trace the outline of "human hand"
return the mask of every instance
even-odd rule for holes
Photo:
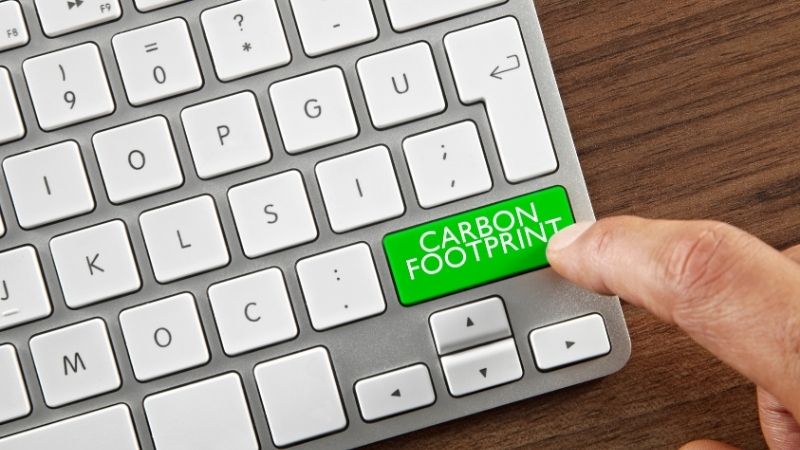
[[[634,217],[614,217],[591,223],[578,223],[557,234],[550,242],[547,255],[552,266],[559,274],[585,288],[604,294],[615,294],[633,304],[643,307],[661,319],[677,325],[696,341],[757,385],[760,421],[765,440],[771,449],[800,449],[800,245],[781,253],[754,237],[729,225],[717,222],[648,220]],[[696,441],[686,445],[684,449],[732,449],[728,445],[712,441]]]

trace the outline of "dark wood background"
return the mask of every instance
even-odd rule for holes
[[[800,242],[800,0],[536,0],[536,4],[576,144],[598,216],[633,214],[661,218],[709,218],[731,222],[781,249]],[[675,448],[696,438],[716,438],[748,449],[765,447],[759,428],[753,386],[670,326],[662,325],[642,311],[626,305],[625,312],[633,343],[633,358],[624,370],[606,379],[380,443],[376,448],[475,448],[479,447],[598,448]]]

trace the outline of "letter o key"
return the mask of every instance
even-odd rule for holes
[[[158,347],[165,348],[171,345],[172,340],[172,336],[170,332],[167,328],[161,327],[156,329],[153,336],[155,342]]]

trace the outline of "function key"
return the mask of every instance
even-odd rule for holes
[[[0,52],[25,45],[29,42],[29,35],[20,4],[16,1],[0,1]]]
[[[44,33],[49,37],[55,37],[117,19],[123,14],[118,0],[35,0],[36,7]]]
[[[398,31],[405,31],[435,22],[471,12],[484,8],[504,3],[509,0],[469,0],[447,1],[413,0],[386,0],[386,5],[393,28]]]
[[[9,71],[5,67],[0,67],[0,117],[4,117],[0,124],[0,144],[20,139],[25,135],[25,128],[11,80]],[[0,3],[0,8],[2,8],[3,3]]]
[[[228,81],[284,65],[289,63],[291,57],[282,23],[274,0],[242,0],[204,11],[201,18],[212,56],[217,75],[223,81]]]
[[[112,39],[112,43],[128,98],[131,104],[138,106],[198,89],[202,86],[203,82],[187,24],[183,19],[177,18],[116,35]]]
[[[183,2],[188,0],[134,0],[135,5],[137,9],[143,12],[147,12],[158,9],[168,6]]]
[[[610,352],[611,347],[603,319],[601,315],[595,313],[590,315],[533,330],[529,337],[538,369],[544,371],[551,370],[605,355]]]
[[[369,0],[341,0],[334,2],[323,0],[292,0],[291,4],[305,52],[312,57],[373,40],[379,36],[373,13]]]
[[[26,60],[22,65],[38,120],[42,129],[49,131],[110,114],[115,110],[115,106],[98,46],[89,42],[81,45],[43,55]]]

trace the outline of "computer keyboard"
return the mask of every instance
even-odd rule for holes
[[[565,281],[546,266],[545,247],[552,234],[578,220],[592,220],[592,210],[531,0],[236,0],[0,0],[0,404],[0,449],[157,449],[353,448],[607,375],[624,366],[631,348],[618,299],[595,296]]]

